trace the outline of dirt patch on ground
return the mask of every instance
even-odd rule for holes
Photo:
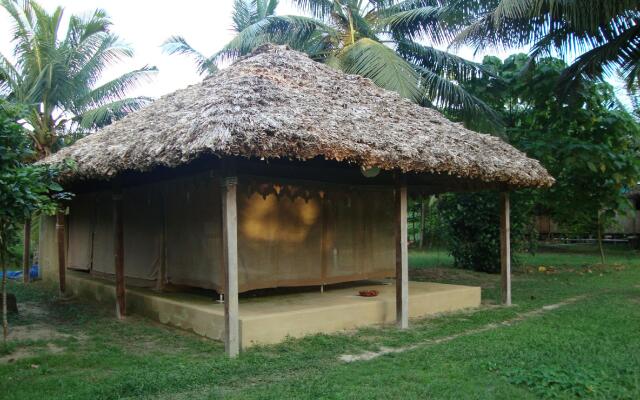
[[[45,319],[49,316],[47,311],[41,304],[34,302],[21,302],[19,305],[19,312],[22,317],[29,319],[40,320]]]
[[[6,364],[10,363],[24,359],[34,357],[35,353],[32,351],[27,349],[21,348],[22,349],[17,349],[10,354],[0,357],[0,364]]]
[[[57,354],[65,351],[65,348],[51,342],[72,338],[82,341],[88,339],[84,333],[72,334],[60,332],[55,326],[47,323],[44,321],[50,321],[51,315],[45,306],[35,302],[24,302],[19,304],[20,319],[31,322],[26,324],[9,326],[8,339],[9,343],[17,343],[16,349],[10,354],[0,357],[0,364],[12,363],[21,360],[35,357],[42,354]],[[24,342],[31,343],[27,346],[23,346]]]
[[[35,357],[42,354],[56,354],[64,352],[65,348],[49,341],[69,338],[73,337],[80,340],[86,339],[86,335],[72,335],[60,332],[51,326],[43,324],[31,324],[27,325],[15,326],[9,328],[8,342],[39,341],[46,341],[44,346],[37,345],[34,347],[22,347],[19,345],[14,351],[7,355],[0,357],[0,364],[5,364],[15,362],[21,360]]]
[[[44,353],[47,354],[58,354],[64,352],[66,348],[64,348],[52,343],[47,343],[46,346],[38,351],[32,350],[34,349],[19,348],[14,351],[10,354],[0,357],[0,364],[7,364],[15,362],[25,359],[32,358]],[[31,368],[38,368],[38,366],[34,364]]]
[[[8,338],[9,341],[44,340],[52,340],[71,337],[72,335],[61,333],[51,326],[43,324],[32,324],[26,325],[11,327],[10,326]]]

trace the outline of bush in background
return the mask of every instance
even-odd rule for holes
[[[478,193],[468,193],[448,194],[441,196],[438,202],[438,210],[443,221],[443,239],[448,250],[453,257],[455,267],[490,273],[496,273],[500,271],[500,235],[499,192],[480,192]],[[526,232],[534,226],[531,222],[532,201],[530,196],[525,193],[511,195],[511,223],[512,263],[517,264],[515,253],[531,247],[527,238],[535,238],[534,232]]]

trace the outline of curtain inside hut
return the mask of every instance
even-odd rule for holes
[[[247,177],[241,177],[237,195],[238,217],[239,288],[241,292],[268,287],[315,285],[393,276],[395,272],[395,244],[394,239],[393,192],[391,188],[367,188],[325,184],[320,188],[301,182],[282,185],[263,183],[258,186]],[[219,180],[208,173],[159,183],[128,188],[123,191],[125,274],[129,283],[151,286],[157,281],[163,262],[165,271],[164,282],[220,290],[223,285],[222,256],[221,193]],[[112,196],[110,192],[78,196],[71,205],[69,219],[69,268],[91,270],[95,275],[110,276],[114,275],[114,236]]]

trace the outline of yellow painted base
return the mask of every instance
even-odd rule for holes
[[[256,344],[278,343],[288,337],[298,337],[318,333],[330,333],[378,324],[395,322],[395,285],[378,283],[364,286],[332,289],[327,289],[324,293],[314,292],[274,295],[251,298],[240,298],[240,323],[241,343],[243,348]],[[204,296],[181,293],[158,293],[148,289],[127,288],[127,304],[128,312],[146,316],[167,324],[190,331],[209,338],[221,340],[224,333],[224,305]],[[480,287],[473,287],[421,282],[409,282],[409,317],[415,318],[443,312],[479,307],[481,299]],[[66,283],[72,292],[80,297],[90,298],[115,305],[115,289],[112,282],[97,279],[84,274],[70,271]],[[357,296],[358,290],[376,289],[381,293],[376,297],[368,298]]]

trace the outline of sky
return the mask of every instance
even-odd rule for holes
[[[131,70],[147,65],[157,67],[159,71],[150,82],[143,83],[129,93],[133,96],[143,95],[155,98],[198,82],[203,78],[197,74],[193,61],[185,56],[164,54],[161,48],[162,43],[172,35],[182,35],[196,49],[207,56],[213,54],[233,38],[231,14],[234,0],[182,0],[175,2],[165,2],[161,0],[40,0],[39,3],[49,11],[53,11],[57,6],[63,6],[67,17],[72,14],[80,15],[90,13],[97,8],[105,9],[113,22],[112,31],[133,48],[135,56],[109,68],[104,74],[103,81],[107,81]],[[7,13],[2,9],[0,13],[0,52],[7,56],[12,56],[11,33],[11,22]],[[281,0],[276,11],[278,15],[302,14],[289,0]],[[474,55],[471,49],[464,47],[457,51],[457,55],[476,61],[481,61],[485,53]],[[527,49],[518,49],[507,52],[491,50],[488,52],[504,59],[507,55]]]

